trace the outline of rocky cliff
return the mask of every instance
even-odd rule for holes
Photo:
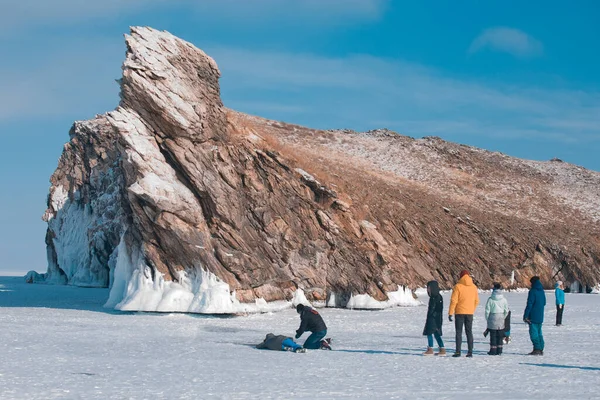
[[[531,275],[540,275],[547,286],[555,279],[586,285],[600,283],[600,174],[558,161],[543,163],[517,159],[432,138],[417,140],[384,130],[361,133],[345,130],[319,131],[245,115],[225,108],[220,98],[218,65],[200,50],[166,32],[137,27],[126,36],[127,50],[121,82],[121,102],[117,109],[87,122],[75,122],[52,180],[46,213],[48,264],[47,281],[77,285],[112,287],[107,306],[127,310],[229,312],[267,308],[269,303],[302,297],[336,306],[381,306],[411,302],[410,290],[436,278],[448,289],[461,269],[470,269],[480,285],[487,288],[495,281],[522,287]]]

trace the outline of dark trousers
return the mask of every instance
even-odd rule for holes
[[[564,309],[564,305],[561,306],[557,305],[556,323],[557,325],[561,325],[562,323],[562,318]]]
[[[319,349],[321,345],[321,340],[326,336],[327,332],[327,330],[323,330],[323,331],[316,332],[312,332],[310,336],[308,337],[303,346],[304,348],[309,349]]]
[[[490,351],[491,353],[496,355],[498,354],[502,354],[504,334],[504,330],[502,329],[500,330],[490,330]]]
[[[455,314],[456,348],[456,352],[460,352],[462,344],[462,335],[463,325],[464,325],[467,338],[468,348],[468,352],[472,354],[473,348],[473,336],[472,332],[473,314]]]

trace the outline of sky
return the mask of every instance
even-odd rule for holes
[[[348,128],[360,131],[384,127],[412,137],[434,136],[523,158],[545,161],[555,157],[600,172],[600,3],[594,0],[565,1],[462,0],[458,1],[340,0],[101,0],[0,0],[0,176],[0,274],[21,274],[33,269],[44,272],[46,266],[44,213],[49,183],[72,123],[114,109],[118,103],[118,85],[125,48],[122,35],[134,24],[167,30],[203,49],[217,61],[222,73],[221,86],[224,105],[240,111],[317,128]]]

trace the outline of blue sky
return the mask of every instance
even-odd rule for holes
[[[32,269],[45,270],[45,224],[41,221],[50,179],[72,123],[112,109],[118,104],[117,80],[125,50],[122,36],[130,25],[146,25],[167,30],[195,44],[214,57],[222,70],[222,96],[226,106],[253,114],[319,128],[349,128],[360,130],[384,127],[415,137],[430,135],[530,159],[545,160],[556,157],[600,172],[600,23],[600,5],[595,1],[491,1],[301,0],[126,0],[85,1],[81,0],[0,0],[0,139],[0,170],[3,178],[0,199],[0,273],[20,273]]]

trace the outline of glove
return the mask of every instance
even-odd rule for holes
[[[529,319],[525,318],[522,320],[527,324],[531,324],[531,321]]]
[[[449,315],[448,318],[451,323],[453,320],[453,316],[451,315]]]
[[[297,333],[296,332],[295,339],[299,339],[301,336],[302,335]]]

